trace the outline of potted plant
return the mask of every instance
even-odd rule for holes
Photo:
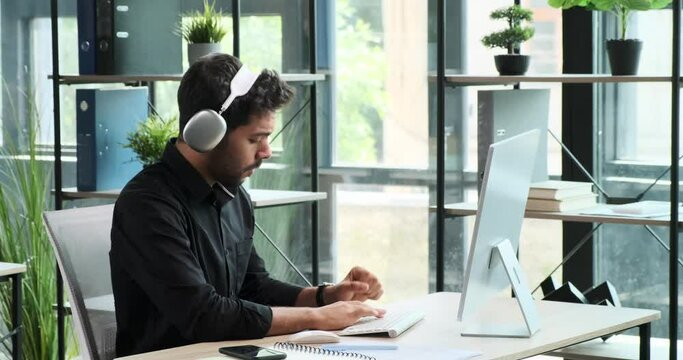
[[[529,63],[529,56],[515,53],[521,43],[530,39],[534,33],[533,27],[525,27],[521,25],[522,21],[532,21],[532,12],[518,5],[514,5],[509,7],[496,10],[491,13],[490,18],[496,20],[507,20],[507,28],[503,30],[492,33],[482,38],[482,43],[489,48],[493,48],[498,47],[507,49],[507,54],[501,55],[496,55],[494,58],[496,67],[500,75],[522,75],[527,71]]]
[[[222,12],[215,9],[215,1],[209,5],[208,0],[204,0],[204,8],[203,12],[197,11],[182,15],[185,17],[192,17],[186,25],[181,21],[178,29],[180,34],[188,42],[188,63],[191,65],[196,59],[209,53],[220,52],[220,42],[227,33],[225,29],[221,24]]]
[[[642,47],[642,41],[637,39],[626,39],[627,26],[629,17],[633,11],[643,11],[663,8],[670,4],[672,0],[548,0],[549,5],[556,8],[568,9],[577,6],[583,7],[589,10],[607,11],[614,14],[617,18],[619,22],[620,38],[607,40],[606,45],[612,75],[635,75],[637,72],[640,54]]]
[[[178,133],[178,128],[177,115],[167,120],[155,114],[148,117],[145,121],[140,123],[136,131],[127,135],[127,143],[122,146],[133,150],[144,167],[151,165],[159,161],[163,154],[166,144],[170,138]]]

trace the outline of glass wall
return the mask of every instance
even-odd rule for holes
[[[326,80],[317,84],[321,188],[329,197],[320,203],[322,280],[339,281],[353,264],[363,265],[379,275],[386,287],[385,302],[423,294],[433,289],[435,217],[428,207],[435,205],[436,115],[434,82],[429,80],[436,68],[436,0],[318,0],[318,62]],[[669,161],[670,89],[668,84],[597,85],[598,119],[596,141],[599,179],[614,196],[639,194],[666,169]],[[6,88],[35,93],[34,102],[41,115],[41,144],[52,145],[52,83],[46,78],[51,72],[49,5],[48,0],[2,1],[0,9],[3,42],[0,51],[0,70]],[[596,245],[596,281],[612,280],[626,305],[659,308],[666,318],[668,297],[668,253],[645,228],[631,226],[605,226]],[[241,59],[252,68],[269,67],[283,73],[308,72],[307,0],[241,1]],[[447,202],[477,200],[477,91],[499,87],[470,87],[446,89]],[[299,84],[295,101],[280,113],[278,128],[292,120],[291,125],[275,139],[275,157],[251,180],[250,187],[302,191],[310,189],[309,86]],[[513,4],[508,0],[480,1],[447,0],[446,59],[448,73],[494,75],[493,55],[502,51],[484,48],[479,39],[504,25],[488,19],[491,10]],[[310,205],[257,210],[257,220],[271,237],[284,248],[306,275],[310,275]],[[535,37],[521,47],[522,53],[532,55],[530,74],[556,74],[562,72],[562,12],[548,7],[545,0],[521,1],[534,12]],[[525,220],[519,256],[534,288],[562,259],[562,223],[553,221]],[[630,31],[644,41],[640,73],[666,75],[670,73],[671,35],[671,12],[667,10],[634,14]],[[447,219],[447,290],[460,290],[465,256],[475,218]],[[75,0],[60,0],[60,73],[77,74]],[[12,138],[22,142],[22,124],[8,121],[26,112],[26,102],[17,90],[1,91],[3,143]],[[61,86],[62,139],[67,148],[75,146],[74,86]],[[557,84],[523,84],[523,88],[550,88],[549,129],[561,139],[561,86]],[[176,113],[177,82],[155,83],[154,106],[165,116]],[[259,248],[271,261],[271,269],[286,279],[300,282],[259,234]],[[561,148],[549,136],[547,165],[553,178],[561,175]],[[216,4],[223,9],[229,31],[222,44],[224,51],[232,52],[230,1],[222,0]],[[668,200],[668,174],[646,194],[646,199]],[[599,17],[596,23],[603,34],[617,31],[613,19]],[[655,323],[655,336],[666,336],[666,320]],[[201,1],[183,1],[184,11],[200,8]],[[601,46],[595,54],[602,73],[606,71]],[[656,228],[652,231],[667,242],[669,230]]]
[[[532,10],[534,20],[532,24],[535,29],[535,33],[531,40],[522,45],[520,53],[530,55],[531,59],[528,74],[562,74],[562,18],[561,11],[549,7],[545,1],[522,1],[521,5]],[[525,219],[520,244],[520,254],[521,264],[534,288],[562,261],[562,223],[557,221],[548,221]],[[494,10],[512,5],[512,1],[497,0],[482,2],[467,2],[466,66],[463,73],[467,74],[486,75],[497,74],[493,59],[494,55],[506,53],[504,49],[489,49],[482,45],[481,38],[489,33],[503,29],[506,25],[503,21],[490,19],[489,15]],[[465,125],[467,147],[464,156],[466,172],[477,172],[477,133],[478,111],[477,94],[479,90],[511,89],[511,87],[492,86],[466,87],[465,99],[467,120]],[[550,89],[550,101],[548,123],[549,130],[561,139],[562,87],[560,83],[524,83],[520,87],[526,89]],[[548,136],[548,169],[550,177],[557,178],[561,175],[561,148],[552,136]],[[477,201],[476,183],[467,184],[466,201]],[[474,218],[469,218],[467,227],[471,229],[474,224]],[[555,275],[556,280],[561,281],[561,268]]]
[[[669,179],[671,123],[671,85],[665,82],[610,85],[597,86],[597,107],[597,170],[601,175],[601,182],[611,196],[636,198],[640,196],[644,200],[669,201]],[[662,320],[653,324],[653,337],[668,337],[669,291],[669,253],[666,248],[669,242],[669,226],[646,227],[633,225],[604,225],[596,245],[595,284],[607,280],[614,285],[624,306],[658,309],[662,312]],[[630,18],[627,37],[643,40],[639,74],[648,75],[671,76],[672,13],[670,9],[656,11],[636,12]],[[605,57],[604,41],[617,35],[617,24],[612,15],[604,14],[599,19],[601,25],[596,50],[598,68],[608,73]],[[679,314],[679,323],[683,318]],[[661,180],[654,182],[661,175]]]
[[[417,0],[339,0],[330,2],[335,46],[331,50],[331,103],[335,109],[330,127],[331,149],[330,166],[322,170],[322,181],[329,190],[330,197],[325,205],[331,209],[323,227],[329,227],[329,253],[324,257],[330,261],[334,280],[340,280],[354,264],[363,265],[379,275],[386,287],[384,301],[423,294],[428,291],[429,269],[429,228],[430,178],[423,174],[429,165],[428,38],[428,2]],[[396,272],[397,263],[406,271]]]

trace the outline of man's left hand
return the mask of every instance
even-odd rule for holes
[[[340,282],[332,286],[327,287],[324,291],[324,299],[326,304],[330,304],[339,301],[364,301],[368,299],[378,300],[382,295],[383,291],[382,285],[375,275],[361,267],[357,266],[352,268],[345,278]]]

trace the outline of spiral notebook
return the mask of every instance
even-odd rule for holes
[[[318,347],[311,346],[286,342],[276,342],[273,347],[274,349],[282,351],[290,355],[291,353],[293,359],[300,359],[304,360],[313,359],[352,359],[373,360],[377,359],[374,357],[357,352],[347,351],[339,351],[323,349]]]
[[[466,360],[475,358],[483,353],[471,350],[426,346],[408,346],[400,345],[398,350],[378,350],[348,351],[340,351],[330,350],[312,346],[285,342],[278,342],[271,346],[267,347],[287,353],[287,359],[296,360],[315,360],[326,359],[339,360],[350,359],[373,360],[411,360],[423,358],[433,360]],[[222,360],[229,358],[222,355],[203,358],[200,360]]]

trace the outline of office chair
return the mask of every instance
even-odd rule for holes
[[[79,342],[82,359],[107,360],[115,358],[116,324],[109,263],[110,235],[114,205],[99,206],[44,212],[43,219],[65,284],[68,289],[70,307]]]

